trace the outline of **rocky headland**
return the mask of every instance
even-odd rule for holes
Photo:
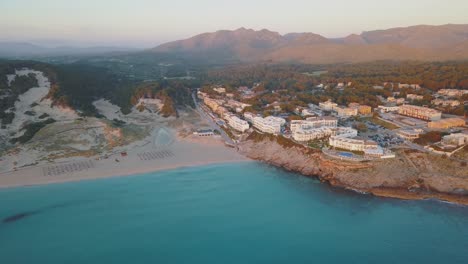
[[[468,168],[461,162],[449,159],[445,157],[403,149],[397,151],[397,157],[393,159],[382,160],[369,162],[350,162],[331,158],[316,150],[310,149],[298,144],[292,144],[278,137],[250,137],[239,144],[239,151],[249,158],[260,161],[311,177],[317,177],[322,181],[335,186],[378,196],[406,199],[436,199],[461,204],[468,205]]]

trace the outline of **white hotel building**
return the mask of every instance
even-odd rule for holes
[[[226,115],[225,118],[228,124],[234,129],[242,133],[249,129],[250,126],[249,125],[247,121],[241,119],[235,115]]]
[[[292,132],[298,129],[302,129],[304,130],[317,128],[326,127],[336,128],[338,123],[338,119],[331,117],[311,117],[304,120],[292,120],[291,122],[291,126],[290,128]]]
[[[253,126],[256,128],[260,131],[265,133],[276,134],[280,134],[281,132],[281,128],[286,122],[286,120],[282,118],[271,116],[266,117],[264,118],[257,116],[256,116],[252,118],[252,120]]]
[[[339,117],[344,117],[357,116],[358,114],[358,108],[349,108],[347,107],[343,108],[339,107],[335,107],[335,109],[334,109],[337,113]]]
[[[330,111],[334,110],[339,106],[337,104],[330,101],[330,100],[328,101],[319,103],[319,108],[326,111]]]
[[[320,118],[309,118],[306,120],[295,120],[291,121],[291,126],[292,138],[297,141],[304,142],[325,137],[330,136],[340,135],[347,136],[356,136],[358,131],[352,128],[344,127],[337,127],[337,119],[332,117],[322,117]]]
[[[381,149],[375,141],[362,139],[358,138],[350,138],[342,136],[332,136],[329,140],[329,144],[334,147],[348,150],[353,151],[362,151],[364,152],[369,149],[373,149],[376,150]]]

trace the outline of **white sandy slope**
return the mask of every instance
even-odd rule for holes
[[[125,122],[129,124],[132,124],[140,126],[151,126],[160,123],[166,123],[170,121],[174,121],[176,117],[165,118],[156,113],[145,110],[141,112],[135,107],[133,107],[130,113],[126,115],[123,114],[119,106],[113,104],[108,100],[104,99],[100,99],[93,102],[94,107],[95,106],[99,113],[106,117],[106,119],[111,120],[117,119]]]
[[[0,136],[3,140],[7,140],[12,137],[16,137],[21,136],[24,132],[24,130],[20,130],[27,124],[37,122],[48,118],[40,119],[38,118],[43,114],[48,114],[49,117],[61,122],[73,122],[78,116],[74,110],[67,108],[52,106],[52,101],[49,99],[45,99],[49,91],[51,86],[49,81],[42,72],[28,69],[23,69],[21,70],[17,70],[15,75],[8,75],[9,82],[13,81],[18,76],[33,74],[35,75],[38,82],[39,87],[35,87],[30,89],[26,92],[19,96],[18,101],[15,102],[14,108],[7,110],[7,112],[15,112],[15,117],[11,124],[7,125],[5,129],[0,129]],[[24,113],[28,111],[36,112],[34,116],[31,116]],[[31,107],[32,104],[36,104],[35,106]]]

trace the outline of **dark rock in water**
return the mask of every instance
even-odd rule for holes
[[[2,223],[8,223],[15,222],[30,216],[38,213],[40,211],[32,211],[30,212],[26,212],[20,213],[7,217],[2,220]]]

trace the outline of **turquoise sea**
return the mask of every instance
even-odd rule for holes
[[[0,264],[36,263],[59,264],[87,263],[319,263],[468,263],[468,208],[434,201],[405,201],[378,198],[333,188],[312,179],[258,163],[239,163],[187,168],[127,177],[0,190]]]

